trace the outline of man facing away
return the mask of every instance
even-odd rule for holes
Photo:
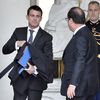
[[[95,39],[91,32],[88,28],[88,27],[84,25],[85,21],[85,16],[84,12],[81,8],[77,7],[74,7],[69,10],[66,20],[67,19],[70,30],[71,30],[75,33],[74,34],[72,38],[66,48],[63,55],[64,67],[64,72],[62,76],[61,93],[64,96],[66,96],[66,100],[93,100],[94,94],[96,93],[98,86],[98,78],[96,58],[97,52],[97,48]]]
[[[53,81],[53,70],[52,61],[53,57],[52,50],[52,36],[42,29],[39,25],[41,21],[42,17],[42,10],[39,6],[35,5],[34,5],[30,7],[29,7],[27,11],[27,15],[28,25],[27,27],[22,27],[16,28],[14,32],[11,37],[3,47],[2,51],[4,55],[5,54],[9,54],[15,51],[16,49],[18,52],[18,59],[21,55],[22,57],[23,52],[20,52],[20,51],[26,43],[28,47],[30,52],[31,57],[27,63],[27,67],[19,74],[19,69],[20,63],[19,65],[15,58],[14,67],[9,74],[9,78],[11,79],[11,83],[13,87],[14,92],[14,96],[13,100],[26,100],[27,97],[28,99],[29,100],[41,100],[42,96],[43,90],[47,89],[47,83],[49,83]]]
[[[95,38],[97,42],[98,51],[97,56],[97,62],[99,77],[99,82],[100,80],[100,21],[99,17],[100,13],[100,6],[99,2],[95,1],[91,1],[88,5],[88,21],[86,22],[86,26],[88,26],[88,27],[91,31]],[[96,95],[96,100],[100,100],[100,89],[99,87],[97,94]],[[98,86],[100,87],[100,85]]]

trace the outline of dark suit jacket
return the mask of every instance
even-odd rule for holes
[[[93,36],[87,27],[86,26],[82,28],[73,36],[73,37],[67,46],[65,50],[63,55],[64,67],[64,72],[62,76],[61,93],[62,95],[66,96],[67,92],[67,86],[68,88],[69,84],[71,84],[76,86],[76,96],[81,96],[90,94],[94,94],[95,93],[98,86],[98,77],[97,72],[96,55],[97,51],[96,42]]]
[[[27,44],[28,46],[32,57],[31,58],[31,62],[32,64],[37,66],[37,70],[39,73],[36,77],[32,75],[29,75],[27,72],[23,71],[21,75],[18,74],[19,66],[17,62],[17,61],[20,57],[21,55],[22,57],[22,51],[20,51],[24,48],[23,47],[19,49],[18,53],[15,58],[14,60],[15,62],[14,67],[11,71],[9,75],[9,77],[11,80],[11,82],[16,90],[21,93],[23,93],[27,88],[28,87],[32,89],[39,90],[43,90],[47,88],[47,83],[51,83],[53,80],[53,75],[54,69],[52,61],[53,56],[52,51],[52,36],[40,28],[33,43],[31,44]],[[16,28],[13,34],[6,44],[4,45],[3,50],[2,50],[4,54],[9,54],[13,52],[14,50],[15,52],[15,42],[18,40],[27,40],[27,27],[24,27],[20,28]]]

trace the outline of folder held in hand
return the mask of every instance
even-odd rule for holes
[[[20,70],[19,69],[19,73],[20,75],[22,71],[27,67],[27,63],[31,57],[28,46],[26,46],[22,56],[19,60],[18,63],[22,66],[19,66]]]

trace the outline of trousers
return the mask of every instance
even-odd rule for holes
[[[22,94],[18,93],[15,89],[13,89],[14,91],[14,95],[13,100],[26,100],[27,97],[27,100],[41,100],[43,91],[39,90],[32,90],[30,89],[26,90],[24,94]]]

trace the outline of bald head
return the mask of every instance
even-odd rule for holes
[[[72,19],[76,24],[84,24],[85,22],[85,14],[83,10],[81,8],[77,7],[72,7],[69,11],[67,15],[68,19]]]

